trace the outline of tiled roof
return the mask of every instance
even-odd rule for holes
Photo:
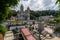
[[[27,40],[36,40],[36,39],[27,28],[23,28],[22,31],[25,36]]]

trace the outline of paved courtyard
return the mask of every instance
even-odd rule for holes
[[[44,39],[47,40],[60,40],[60,38],[56,37],[55,38],[49,39]]]

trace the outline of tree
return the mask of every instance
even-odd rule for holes
[[[60,33],[60,27],[58,27],[54,29],[56,33],[57,32]]]
[[[1,0],[0,3],[0,24],[3,22],[4,22],[4,21],[8,15],[11,8],[12,7],[18,6],[17,5],[19,0]],[[0,25],[0,33],[2,33],[4,36],[7,30],[6,28]]]
[[[8,15],[9,11],[10,11],[10,7],[12,7],[16,6],[19,0],[1,0],[0,3],[0,23],[2,23]]]
[[[56,21],[58,23],[60,23],[60,16],[59,16],[53,20]]]
[[[34,19],[35,21],[36,17],[30,14],[30,19],[33,20]]]
[[[57,26],[54,31],[57,33],[60,33],[60,9],[59,9],[58,13],[55,17],[54,21],[56,21],[56,24]],[[60,0],[56,0],[58,1],[55,3],[60,4]],[[60,7],[60,5],[58,6]]]
[[[58,1],[56,3],[60,4],[60,0],[56,0]]]
[[[15,10],[10,10],[8,15],[7,18],[8,19],[10,19],[11,16],[16,16],[17,14]]]
[[[0,34],[1,32],[3,36],[4,36],[7,30],[6,28],[0,25]]]
[[[41,16],[47,16],[51,15],[55,16],[60,15],[60,11],[58,10],[54,11],[56,10],[50,10],[38,11],[33,11],[31,10],[30,12],[31,16],[29,17],[34,18],[36,18],[37,16],[37,18]]]

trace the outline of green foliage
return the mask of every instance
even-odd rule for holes
[[[8,30],[4,27],[0,25],[0,31],[3,35],[4,36],[7,31]]]
[[[56,3],[60,4],[60,0],[56,0],[58,1]]]
[[[54,29],[55,32],[60,33],[60,27],[58,27]]]
[[[1,23],[5,20],[9,13],[10,7],[14,7],[16,4],[17,6],[17,4],[19,0],[1,0],[0,3],[0,23]]]
[[[48,20],[47,22],[51,24],[55,24],[57,22]]]
[[[35,20],[36,17],[30,14],[30,19],[34,20],[33,19]]]
[[[16,14],[17,14],[15,10],[10,10],[8,15],[7,18],[8,19],[10,19],[11,16],[16,16]]]
[[[56,23],[60,23],[60,15],[56,16],[58,17],[55,17],[54,21],[56,21]]]
[[[52,15],[56,17],[58,16],[56,15],[60,15],[60,11],[58,9],[57,11],[53,10],[49,10],[39,11],[32,11],[31,9],[30,14],[31,19],[35,19],[36,17],[45,16]]]

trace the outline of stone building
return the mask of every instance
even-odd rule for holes
[[[51,16],[40,16],[39,19],[40,20],[48,21],[49,20],[53,21],[54,20],[54,16],[50,15]]]
[[[22,5],[21,4],[20,11],[17,12],[18,21],[19,20],[30,20],[30,8],[28,6],[27,10],[24,11],[24,6]]]

